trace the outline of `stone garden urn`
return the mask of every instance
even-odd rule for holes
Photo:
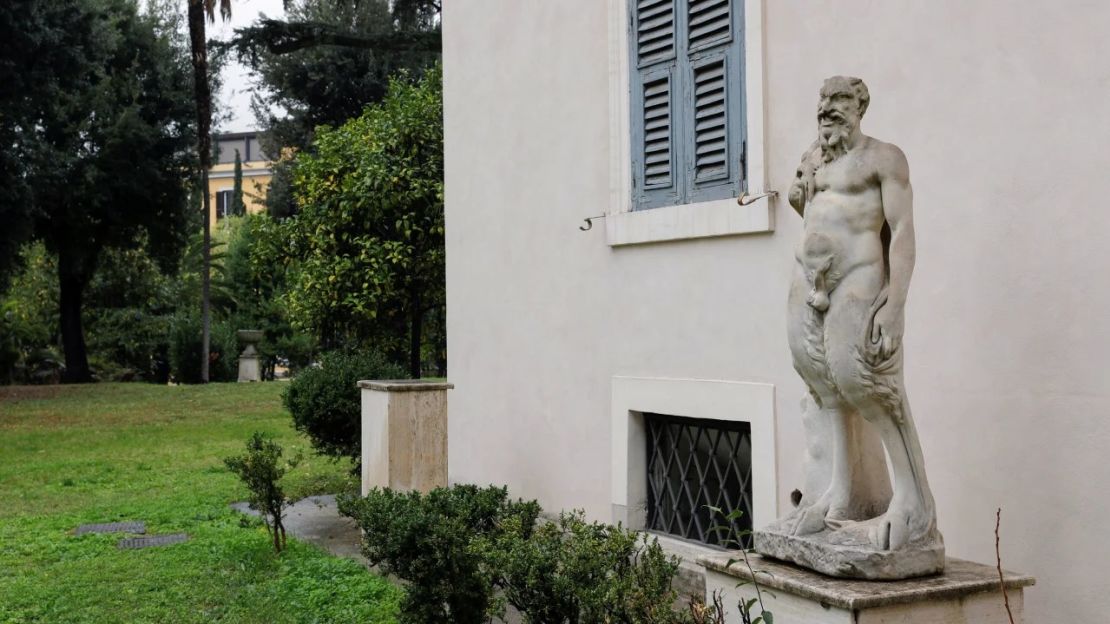
[[[238,382],[252,382],[261,381],[258,352],[255,347],[263,338],[263,330],[237,330],[237,337],[240,343],[244,345],[243,350],[239,357]]]

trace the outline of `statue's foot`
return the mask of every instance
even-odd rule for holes
[[[830,543],[856,546],[869,545],[877,550],[885,551],[896,550],[910,543],[927,537],[934,525],[932,519],[921,508],[910,505],[896,505],[892,503],[887,512],[875,518],[848,525],[832,534],[829,539]]]
[[[836,505],[834,496],[827,494],[811,505],[798,509],[793,524],[790,528],[790,535],[807,535],[821,532],[827,528],[835,530],[844,525],[848,520],[849,515],[842,506]]]

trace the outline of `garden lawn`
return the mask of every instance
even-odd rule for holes
[[[230,510],[227,504],[248,497],[244,487],[223,467],[222,458],[242,453],[247,439],[254,430],[268,433],[285,446],[287,457],[303,450],[305,461],[285,478],[287,489],[298,495],[340,491],[353,485],[348,466],[312,454],[307,439],[294,431],[280,401],[282,382],[173,387],[138,384],[0,388],[0,623],[47,622],[195,623],[224,622],[291,623],[394,622],[401,591],[355,562],[334,557],[290,537],[288,551],[275,555],[262,523]],[[115,547],[122,534],[73,536],[72,530],[80,524],[145,520],[148,535],[184,532],[190,537],[187,543],[123,552]]]

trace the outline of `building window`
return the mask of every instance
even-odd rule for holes
[[[637,210],[723,199],[739,195],[746,172],[745,113],[743,63],[743,0],[630,0],[630,21],[632,209]]]
[[[233,215],[233,202],[234,190],[226,190],[216,192],[216,214],[217,220]]]
[[[751,425],[747,422],[687,418],[646,412],[643,416],[646,431],[647,529],[715,546],[736,547],[728,540],[735,539],[739,532],[751,529],[753,515]],[[743,514],[731,523],[732,533],[714,528],[730,524],[724,517],[739,509]],[[744,548],[751,547],[746,536],[743,540]],[[713,512],[710,508],[721,509],[720,514]]]

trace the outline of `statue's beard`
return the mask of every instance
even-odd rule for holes
[[[820,140],[820,146],[824,163],[828,163],[844,155],[848,149],[848,139],[851,135],[852,129],[847,123],[834,123],[833,125],[820,128],[819,136]]]

